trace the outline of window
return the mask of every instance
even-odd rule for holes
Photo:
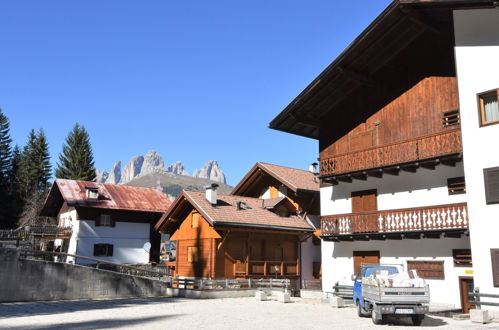
[[[112,220],[110,215],[106,214],[101,214],[98,220],[96,220],[95,225],[96,226],[102,226],[113,227],[115,226],[115,222]]]
[[[111,244],[94,244],[94,250],[93,255],[96,256],[113,256],[113,245]]]
[[[472,259],[471,250],[469,249],[453,249],[453,254],[454,266],[457,267],[472,267]]]
[[[494,287],[499,287],[499,249],[491,249],[491,255],[493,282]]]
[[[460,124],[460,115],[459,110],[453,110],[449,111],[446,111],[442,113],[442,124],[444,128],[446,127],[458,125]]]
[[[465,194],[466,192],[465,179],[464,177],[458,177],[456,178],[450,178],[447,180],[448,192],[449,195]]]
[[[188,247],[187,250],[187,261],[190,262],[197,262],[198,260],[198,248],[196,247]]]
[[[94,186],[86,186],[86,194],[88,199],[98,199],[99,195],[98,191],[98,187]]]
[[[191,227],[194,228],[198,228],[199,226],[199,224],[200,214],[196,212],[192,214],[192,220]]]
[[[410,270],[415,269],[420,277],[426,279],[445,279],[444,270],[444,261],[407,261],[407,268],[410,272]]]
[[[484,93],[478,94],[478,98],[480,117],[480,122],[481,126],[499,123],[499,103],[498,101],[499,89],[494,90],[490,91]]]
[[[484,182],[485,186],[486,204],[495,204],[499,203],[499,167],[490,168],[484,169]]]

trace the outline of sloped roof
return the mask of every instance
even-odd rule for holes
[[[248,227],[279,230],[310,231],[315,230],[309,224],[298,216],[282,217],[264,208],[264,202],[262,199],[246,197],[226,195],[218,195],[217,200],[217,205],[212,205],[206,200],[204,192],[184,190],[182,194],[178,196],[169,209],[158,222],[155,227],[156,230],[164,231],[170,219],[173,215],[186,201],[201,214],[212,226],[229,226]],[[246,207],[243,209],[238,209],[237,202],[244,202]]]
[[[316,192],[320,192],[320,184],[314,174],[309,171],[261,162],[257,162],[253,167],[237,185],[232,191],[230,195],[236,195],[240,194],[246,185],[257,175],[259,171],[263,171],[274,178],[292,191],[297,192],[298,190],[302,190]]]
[[[70,206],[91,208],[124,210],[162,213],[166,211],[171,203],[167,196],[160,191],[150,188],[126,186],[122,185],[108,184],[77,180],[60,179],[56,179],[48,195],[41,213],[44,216],[56,216],[64,201]],[[87,188],[97,189],[99,196],[96,200],[87,198]]]

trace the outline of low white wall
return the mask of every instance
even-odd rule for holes
[[[378,210],[383,210],[407,208],[456,203],[467,202],[466,194],[456,195],[448,195],[447,179],[451,178],[464,176],[463,163],[461,162],[454,167],[442,165],[437,166],[434,170],[419,168],[416,173],[400,171],[399,176],[394,176],[385,174],[382,178],[368,177],[367,181],[355,180],[351,183],[340,182],[339,185],[321,188],[321,215],[343,214],[352,212],[351,192],[373,189],[377,189],[378,196],[377,198]]]
[[[311,280],[315,279],[313,275],[313,262],[321,262],[321,245],[314,245],[312,236],[308,239],[301,243],[301,280]]]
[[[351,279],[354,269],[353,251],[380,251],[380,262],[386,264],[402,264],[407,267],[406,260],[435,260],[444,261],[445,280],[426,280],[430,287],[431,304],[447,305],[450,307],[461,308],[459,284],[458,276],[473,276],[465,272],[473,268],[455,267],[453,262],[452,249],[470,249],[469,237],[456,238],[424,239],[415,240],[411,239],[378,241],[330,242],[322,241],[322,266],[323,278],[322,287],[324,292],[330,292],[337,281],[343,285],[353,285]]]

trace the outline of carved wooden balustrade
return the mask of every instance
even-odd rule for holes
[[[457,204],[451,204],[416,208],[367,212],[348,214],[325,216],[321,217],[321,230],[323,236],[330,236],[361,233],[375,233],[404,232],[434,230],[459,229],[467,229],[469,222],[466,202]]]
[[[323,157],[321,154],[320,167],[320,176],[328,176],[390,166],[394,165],[407,163],[460,153],[462,149],[461,133],[460,129],[454,129],[446,132],[383,146],[369,148],[364,150],[346,153],[330,157]]]

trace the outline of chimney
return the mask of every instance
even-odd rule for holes
[[[314,174],[317,174],[317,169],[318,163],[315,163],[315,162],[309,165],[309,171]]]
[[[216,205],[217,203],[217,189],[219,185],[215,183],[212,183],[212,184],[205,186],[205,194],[206,200],[212,204],[212,205]]]

